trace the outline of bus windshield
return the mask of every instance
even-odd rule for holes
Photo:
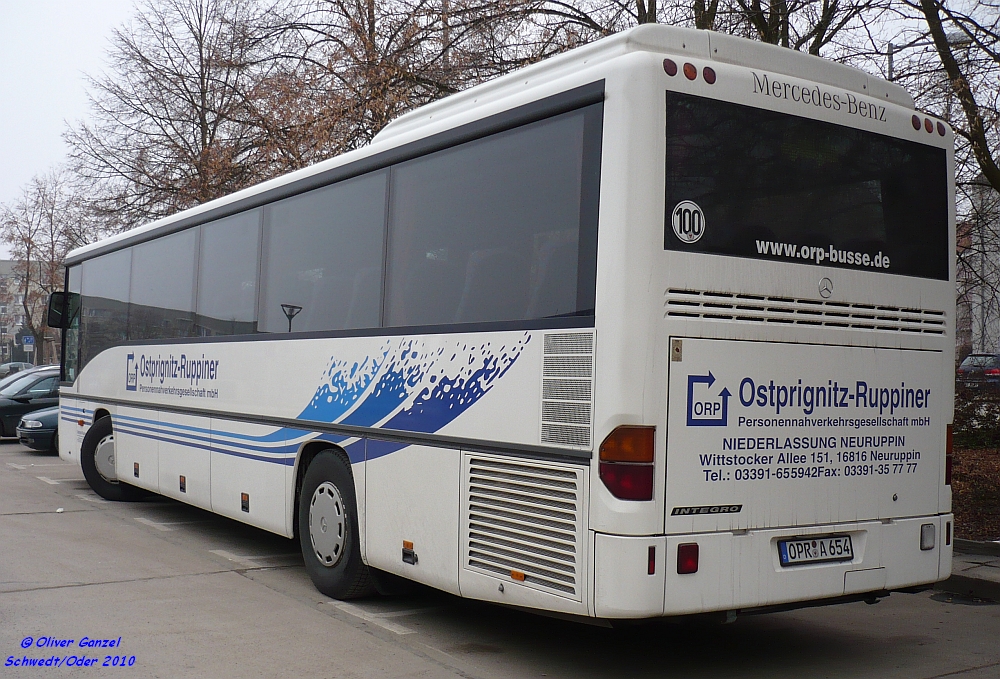
[[[667,92],[666,209],[665,248],[742,257],[783,260],[948,280],[948,204],[945,150],[847,127],[727,102]],[[671,227],[676,212],[694,203],[705,226],[702,238],[682,240]]]

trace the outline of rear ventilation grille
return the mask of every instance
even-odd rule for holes
[[[791,325],[832,327],[873,331],[939,335],[946,335],[946,314],[942,311],[840,302],[678,289],[669,289],[666,294],[665,317],[692,318]]]
[[[465,564],[467,568],[521,583],[529,587],[576,600],[582,600],[581,588],[584,523],[582,516],[584,481],[584,467],[533,462],[469,455],[467,459],[467,510],[464,530]]]
[[[592,332],[580,333],[559,333],[544,335],[541,416],[541,442],[577,448],[590,448],[591,442],[593,379],[594,337]]]

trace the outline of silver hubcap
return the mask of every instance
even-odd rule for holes
[[[329,482],[323,482],[314,492],[311,500],[309,514],[309,532],[312,548],[321,564],[328,567],[334,566],[342,559],[346,537],[346,515],[342,497],[336,486]]]
[[[97,470],[104,480],[113,483],[117,483],[117,477],[115,463],[115,456],[114,435],[110,434],[99,441],[96,447],[95,460]]]

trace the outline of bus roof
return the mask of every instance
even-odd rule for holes
[[[432,124],[436,131],[447,127],[449,119],[456,125],[466,122],[470,113],[481,109],[484,115],[492,114],[497,103],[517,92],[524,92],[526,85],[541,85],[579,71],[583,65],[603,62],[633,52],[651,52],[682,56],[750,67],[830,85],[913,109],[913,100],[904,88],[855,68],[786,48],[714,32],[648,23],[558,55],[408,112],[388,124],[367,146],[261,183],[71,251],[64,262],[71,265],[95,256],[254,207],[281,188],[292,184],[301,185],[294,193],[316,188],[309,179],[409,141],[415,131]]]

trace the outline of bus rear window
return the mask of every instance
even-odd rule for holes
[[[944,150],[848,127],[669,91],[666,98],[666,182],[665,249],[795,262],[948,280],[947,158]]]

